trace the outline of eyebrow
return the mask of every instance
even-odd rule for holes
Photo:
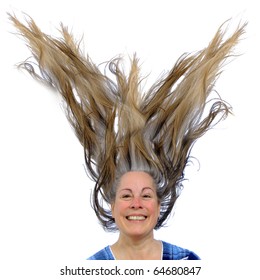
[[[154,193],[155,191],[153,188],[149,187],[144,187],[142,190],[142,192],[146,190],[147,189],[152,190]],[[128,188],[123,188],[125,189],[122,189],[118,192],[124,191],[128,191],[132,192],[132,189]]]

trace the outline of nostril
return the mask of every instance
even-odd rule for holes
[[[132,204],[130,208],[134,209],[138,209],[143,208],[141,204]]]

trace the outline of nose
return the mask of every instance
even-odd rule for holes
[[[138,209],[143,208],[142,203],[142,202],[141,198],[137,197],[134,197],[131,202],[130,208],[134,209]]]

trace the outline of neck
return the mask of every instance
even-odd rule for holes
[[[144,260],[161,259],[162,245],[160,241],[154,239],[154,236],[152,235],[141,238],[133,238],[120,234],[119,238],[117,242],[111,246],[111,249],[116,259],[123,259],[128,260],[132,259],[139,260],[143,259]]]

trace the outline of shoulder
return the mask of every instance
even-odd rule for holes
[[[109,246],[106,246],[106,247],[96,253],[87,259],[88,260],[114,260],[114,258],[111,251]]]
[[[179,247],[175,245],[162,241],[163,247],[163,260],[200,260],[200,258],[193,252],[187,249]]]

